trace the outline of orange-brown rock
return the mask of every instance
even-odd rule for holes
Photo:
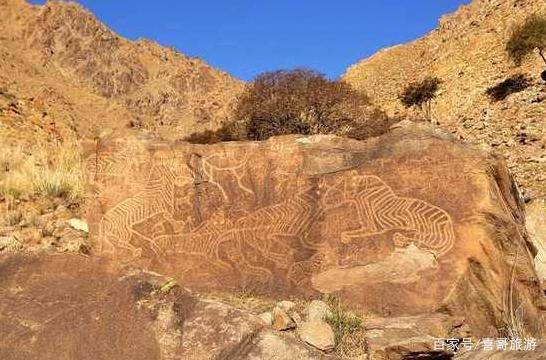
[[[531,241],[536,248],[537,253],[535,257],[535,269],[540,280],[544,283],[546,283],[546,198],[538,198],[526,205],[526,225]]]
[[[334,294],[370,313],[383,316],[399,316],[435,313],[464,318],[463,323],[476,336],[494,336],[509,323],[511,311],[519,310],[522,325],[531,333],[538,333],[542,317],[536,305],[541,294],[525,232],[523,208],[516,188],[501,158],[492,153],[461,144],[438,130],[403,122],[386,135],[363,142],[331,136],[292,136],[273,138],[264,142],[222,143],[214,145],[195,145],[184,143],[161,143],[139,139],[119,139],[103,145],[100,150],[90,152],[89,169],[95,193],[88,210],[95,253],[114,259],[119,264],[137,264],[175,277],[181,283],[193,289],[245,290],[276,296]]]
[[[57,254],[59,255],[0,256],[0,359],[12,360],[35,359],[45,360],[100,359],[122,360],[127,359],[157,360],[176,359],[206,360],[213,359],[322,359],[321,353],[280,333],[274,334],[261,324],[258,317],[246,311],[234,308],[221,302],[196,297],[179,287],[162,286],[166,279],[158,275],[141,271],[117,272],[105,261],[97,258]]]
[[[454,357],[455,360],[541,360],[546,358],[546,345],[541,344],[534,350],[521,351],[511,350],[494,350],[469,351],[459,356]]]

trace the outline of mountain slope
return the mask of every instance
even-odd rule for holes
[[[433,104],[432,113],[434,119],[463,139],[495,147],[508,158],[508,163],[525,191],[537,195],[546,195],[546,100],[546,89],[539,77],[544,65],[538,56],[531,57],[518,69],[506,57],[504,46],[512,27],[529,15],[546,9],[543,2],[531,0],[475,0],[453,13],[442,18],[437,28],[424,37],[413,42],[385,49],[349,68],[342,78],[357,88],[365,90],[377,104],[391,114],[412,116],[416,114],[403,108],[398,99],[399,94],[407,83],[418,80],[427,75],[438,76],[442,81],[441,91]],[[522,92],[514,94],[499,102],[492,102],[485,93],[488,88],[515,74],[521,72],[531,77],[531,86]]]
[[[214,127],[229,115],[235,97],[243,89],[243,83],[195,58],[190,58],[171,49],[162,47],[150,41],[144,40],[132,42],[117,35],[95,19],[93,15],[76,3],[50,2],[42,6],[31,5],[22,0],[0,0],[0,53],[0,89],[22,107],[32,107],[41,116],[45,113],[56,122],[57,128],[69,127],[85,136],[108,129],[142,128],[167,138],[178,138],[197,130]]]

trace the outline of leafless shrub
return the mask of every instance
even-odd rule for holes
[[[366,95],[354,89],[346,82],[329,80],[319,73],[305,69],[284,70],[260,74],[238,99],[233,121],[226,123],[217,131],[207,131],[191,135],[185,139],[190,142],[207,143],[236,140],[264,140],[272,136],[291,134],[333,134],[361,139],[379,135],[387,131],[393,121],[372,105]]]

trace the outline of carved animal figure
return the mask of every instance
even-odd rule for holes
[[[176,183],[175,175],[166,165],[156,164],[151,167],[150,174],[145,187],[141,192],[124,200],[106,212],[99,222],[99,232],[101,251],[106,252],[113,252],[115,247],[122,248],[128,250],[138,257],[139,249],[131,244],[131,238],[135,232],[133,226],[150,217],[163,213],[168,217],[172,216],[174,204],[174,195]],[[152,250],[158,250],[157,246],[152,238],[143,233],[138,233],[138,235],[148,241]]]
[[[391,230],[397,231],[394,237],[395,244],[404,246],[412,242],[418,247],[431,251],[438,257],[447,253],[453,246],[455,237],[452,220],[447,212],[440,208],[419,199],[400,197],[377,176],[367,175],[355,175],[351,177],[345,177],[333,183],[323,181],[324,195],[321,200],[325,210],[352,204],[357,210],[357,216],[360,223],[360,228],[341,232],[341,242],[350,243],[356,239],[384,233]]]
[[[210,219],[189,233],[182,234],[161,236],[156,239],[157,243],[167,251],[183,255],[197,255],[219,267],[235,269],[248,277],[265,284],[270,283],[273,279],[272,272],[265,267],[264,261],[271,261],[280,269],[288,269],[293,262],[293,256],[296,247],[301,245],[308,233],[310,226],[321,211],[316,206],[316,202],[311,191],[307,190],[295,195],[288,200],[277,204],[259,209],[233,223],[219,217]]]

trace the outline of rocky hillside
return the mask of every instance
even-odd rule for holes
[[[427,75],[438,76],[442,81],[441,90],[432,108],[433,118],[462,139],[494,147],[508,158],[509,166],[516,176],[518,182],[529,197],[546,195],[546,121],[546,88],[540,77],[544,65],[538,56],[532,57],[520,67],[515,67],[508,59],[504,51],[504,46],[513,26],[535,12],[546,10],[544,2],[532,0],[475,0],[453,13],[442,18],[437,28],[424,37],[413,42],[385,49],[349,68],[343,78],[351,84],[361,89],[365,89],[375,102],[391,114],[409,115],[397,98],[407,83],[418,80]],[[492,102],[485,93],[487,89],[518,73],[523,73],[531,78],[531,86],[498,102]]]
[[[50,2],[42,6],[29,5],[23,0],[1,0],[0,6],[0,116],[2,123],[2,132],[10,130],[20,133],[27,130],[31,133],[47,130],[60,133],[54,136],[62,136],[74,131],[80,135],[94,136],[106,129],[123,130],[130,128],[141,128],[168,138],[178,138],[194,131],[215,126],[229,114],[234,97],[242,90],[243,83],[195,58],[191,58],[147,40],[130,41],[115,34],[81,6],[74,3]],[[19,120],[25,124],[13,124]]]

